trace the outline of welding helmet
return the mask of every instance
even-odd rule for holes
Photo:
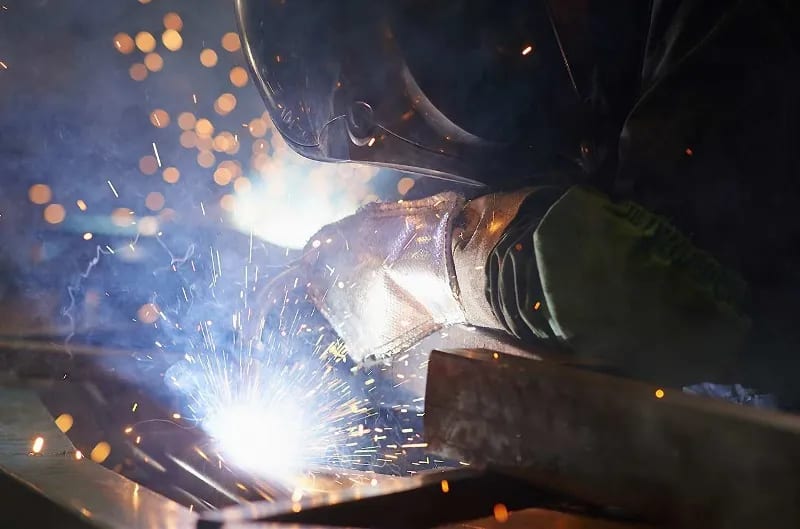
[[[528,179],[543,183],[586,163],[596,152],[587,105],[593,58],[585,14],[587,0],[556,1],[540,0],[453,0],[437,2],[422,0],[353,0],[342,2],[320,2],[312,0],[236,0],[237,13],[244,51],[255,81],[278,131],[297,153],[319,161],[355,161],[458,181],[502,187]]]

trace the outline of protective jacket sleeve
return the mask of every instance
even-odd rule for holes
[[[524,340],[545,340],[565,346],[577,360],[617,367],[628,374],[666,384],[681,385],[704,381],[731,382],[737,371],[731,361],[744,343],[750,324],[742,309],[746,299],[746,284],[736,275],[722,267],[712,256],[694,247],[688,239],[660,217],[631,202],[614,203],[604,195],[584,187],[573,187],[553,201],[552,193],[531,193],[487,257],[484,286],[486,297],[498,321],[510,333]],[[459,252],[453,255],[458,264]]]

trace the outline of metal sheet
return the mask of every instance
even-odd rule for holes
[[[652,526],[648,526],[626,522],[612,521],[542,509],[526,509],[509,513],[507,519],[493,516],[484,518],[468,520],[463,522],[450,525],[438,526],[442,529],[588,529],[652,529]],[[226,524],[223,529],[322,529],[322,526],[300,526],[293,524],[280,524],[269,522],[243,522]]]
[[[463,469],[429,473],[383,482],[379,486],[358,488],[343,492],[292,503],[262,503],[227,508],[216,512],[204,513],[199,527],[231,527],[246,520],[394,529],[424,528],[491,515],[496,504],[503,504],[509,509],[520,509],[532,506],[546,506],[564,509],[586,509],[585,505],[580,505],[561,495],[544,492],[517,478],[473,469]]]
[[[188,510],[85,458],[76,460],[74,448],[65,435],[60,432],[36,395],[30,391],[2,389],[0,396],[0,467],[6,478],[3,484],[7,487],[23,487],[37,492],[54,504],[84,521],[90,526],[129,529],[169,528],[187,529],[195,526],[197,516]],[[31,511],[22,513],[30,526],[43,526],[42,513]],[[36,437],[43,437],[44,443],[40,454],[32,454],[32,443]],[[3,504],[3,510],[26,509],[26,505]]]
[[[794,416],[743,407],[666,390],[656,393],[656,387],[553,363],[476,350],[433,353],[430,360],[426,397],[425,434],[431,451],[447,457],[485,464],[521,477],[538,486],[567,493],[592,502],[610,506],[660,522],[694,525],[701,519],[704,527],[800,527],[800,420]]]

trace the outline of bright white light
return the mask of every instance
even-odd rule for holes
[[[300,475],[313,468],[330,464],[344,465],[349,461],[345,444],[354,431],[358,431],[364,413],[368,412],[363,402],[352,397],[346,384],[330,375],[331,371],[325,361],[313,366],[294,362],[274,352],[262,361],[249,357],[237,360],[217,353],[213,355],[194,354],[192,363],[181,361],[170,367],[165,377],[190,399],[195,416],[211,440],[211,450],[218,452],[225,462],[252,474],[290,484]]]
[[[306,457],[306,441],[308,426],[302,423],[305,415],[286,403],[280,407],[265,408],[263,403],[254,403],[240,402],[219,410],[204,422],[205,429],[214,440],[225,458],[236,466],[258,474],[281,478],[289,478],[299,471]]]
[[[325,225],[355,212],[357,203],[334,203],[330,198],[308,195],[300,195],[296,197],[275,197],[256,189],[237,197],[237,201],[233,216],[234,223],[242,231],[247,233],[251,231],[255,236],[273,244],[294,249],[302,248],[311,236]]]
[[[302,248],[311,236],[325,225],[354,213],[362,202],[371,192],[369,180],[377,172],[376,168],[351,164],[341,164],[314,162],[290,155],[262,176],[252,176],[250,180],[253,184],[237,194],[233,220],[238,229],[280,246],[296,249]]]

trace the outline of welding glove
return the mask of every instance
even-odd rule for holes
[[[309,297],[346,344],[350,355],[356,362],[371,358],[382,359],[404,350],[443,326],[466,321],[456,295],[457,286],[450,246],[454,219],[464,206],[464,198],[454,193],[443,193],[417,201],[369,204],[354,215],[322,228],[307,244],[302,260],[306,274]]]

